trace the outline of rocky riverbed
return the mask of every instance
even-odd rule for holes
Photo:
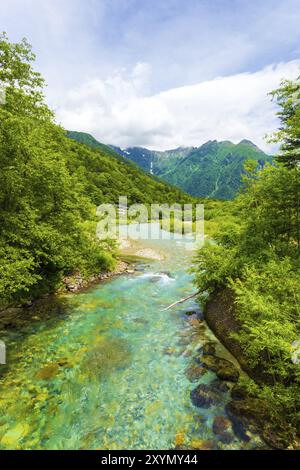
[[[144,247],[163,254],[163,259],[137,260],[129,257],[124,274],[97,282],[93,286],[58,296],[50,297],[20,310],[13,319],[1,317],[0,334],[7,347],[8,357],[7,365],[1,368],[0,449],[39,449],[213,449],[251,449],[265,446],[257,434],[242,423],[235,424],[233,410],[228,408],[238,375],[243,374],[235,361],[209,329],[196,302],[192,299],[167,311],[163,309],[178,299],[188,296],[193,290],[193,275],[186,270],[190,265],[192,253],[175,241],[160,240]]]

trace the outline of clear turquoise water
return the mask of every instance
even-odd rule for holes
[[[124,275],[101,284],[85,292],[48,304],[45,312],[27,313],[35,318],[30,318],[17,328],[2,332],[8,349],[8,364],[2,371],[0,378],[0,448],[31,449],[169,449],[179,446],[187,448],[195,447],[200,440],[212,440],[215,448],[250,448],[258,444],[255,436],[247,445],[233,435],[231,444],[219,443],[211,428],[214,416],[225,414],[224,407],[228,399],[228,392],[224,392],[224,401],[222,405],[206,409],[197,408],[191,403],[190,392],[197,384],[189,382],[185,372],[202,343],[213,335],[207,328],[191,325],[183,310],[196,305],[192,301],[167,311],[161,311],[167,305],[193,292],[192,277],[186,270],[190,265],[192,253],[174,241],[160,242],[155,243],[165,256],[164,261],[152,261],[133,275]],[[215,379],[213,372],[207,372],[198,383],[208,383]],[[171,275],[156,275],[162,271],[168,271]]]

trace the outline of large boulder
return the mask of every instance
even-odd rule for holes
[[[193,363],[191,363],[186,370],[185,373],[190,382],[195,382],[199,380],[207,371],[208,370],[204,367],[200,365]]]

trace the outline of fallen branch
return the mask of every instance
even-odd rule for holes
[[[175,302],[162,310],[163,311],[169,310],[171,308],[179,304],[183,303],[188,300],[195,297],[200,294],[201,291],[200,290],[196,292],[197,293],[192,294],[187,297],[180,300],[176,302]]]

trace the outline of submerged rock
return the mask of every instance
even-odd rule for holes
[[[217,378],[211,383],[214,388],[223,393],[225,393],[229,391],[230,389],[230,387],[227,382],[221,380]]]
[[[183,338],[179,339],[178,344],[184,346],[186,346],[190,344],[191,343],[191,339],[188,337],[181,337]]]
[[[202,349],[203,355],[215,355],[216,351],[216,343],[211,341],[204,344]]]
[[[59,371],[59,365],[56,363],[51,363],[53,364],[49,364],[40,369],[36,375],[37,378],[41,380],[50,380],[56,376]]]
[[[175,348],[167,347],[169,348],[165,348],[163,351],[164,354],[169,355],[178,355],[179,351]]]
[[[200,365],[193,363],[186,369],[185,373],[190,382],[195,382],[199,380],[207,371],[208,370],[204,367]]]
[[[250,441],[250,437],[247,432],[248,432],[248,428],[246,423],[245,422],[245,421],[240,418],[233,416],[231,416],[232,428],[235,435],[238,439],[246,443]]]
[[[228,445],[228,444],[232,443],[234,439],[234,435],[233,435],[230,433],[225,431],[225,432],[220,433],[217,437],[218,437],[218,440],[224,444]]]
[[[54,378],[59,372],[61,367],[62,368],[71,368],[74,366],[70,361],[69,359],[65,357],[61,357],[55,362],[47,364],[38,371],[36,375],[36,378],[42,380],[50,380]]]
[[[171,279],[175,279],[175,278],[172,274],[171,272],[167,271],[160,271],[159,274],[160,275],[166,276],[170,278]]]
[[[162,281],[171,281],[175,279],[169,272],[165,272],[163,271],[153,274],[150,278],[149,276],[149,281],[153,283],[156,283]]]
[[[220,404],[222,400],[222,395],[219,390],[215,387],[204,384],[199,384],[195,389],[191,391],[190,396],[193,404],[198,407],[204,408],[208,408],[212,406]]]
[[[132,321],[138,324],[145,325],[149,323],[149,321],[144,318],[140,317],[135,317],[137,318],[133,318]]]
[[[204,450],[208,451],[209,450],[213,450],[217,449],[217,447],[216,443],[212,440],[208,440],[196,439],[191,442],[191,448],[194,450]]]
[[[81,363],[81,367],[85,374],[89,375],[102,377],[111,374],[114,370],[127,368],[131,360],[131,351],[128,342],[121,338],[112,338],[103,336],[99,336],[88,352],[85,358]]]
[[[161,281],[162,277],[163,276],[156,274],[158,275],[154,275],[151,277],[149,277],[149,282],[156,283],[160,281]]]
[[[191,326],[196,328],[201,326],[201,320],[198,318],[194,316],[191,316],[188,321]]]
[[[29,433],[30,429],[29,425],[26,423],[19,423],[12,429],[7,431],[2,438],[0,442],[3,446],[16,449],[19,441],[22,439]]]
[[[229,432],[231,428],[231,421],[227,418],[223,416],[217,416],[214,418],[213,425],[213,431],[214,433],[222,443],[227,444],[231,443],[235,437]]]
[[[61,358],[57,361],[57,362],[60,367],[71,368],[73,367],[73,365],[69,360],[68,358],[63,357]]]
[[[213,425],[213,431],[215,434],[219,434],[227,430],[231,427],[231,421],[227,418],[223,416],[217,416],[214,418]]]
[[[222,380],[233,382],[237,382],[239,378],[239,373],[238,369],[234,365],[234,364],[227,360],[208,354],[203,356],[201,360],[204,365],[210,370],[216,373],[217,377]]]
[[[214,372],[216,372],[219,366],[219,359],[211,355],[204,355],[206,356],[201,355],[198,359],[203,364],[210,370]]]
[[[185,445],[186,436],[184,432],[177,432],[175,438],[175,449],[183,449]]]
[[[258,433],[267,445],[275,449],[286,449],[290,446],[291,437],[288,429],[280,426],[275,427],[271,420],[267,402],[259,398],[251,397],[248,396],[244,399],[233,400],[226,405],[226,412],[232,422],[233,429],[236,435],[242,440],[249,441],[250,439],[247,431]]]

